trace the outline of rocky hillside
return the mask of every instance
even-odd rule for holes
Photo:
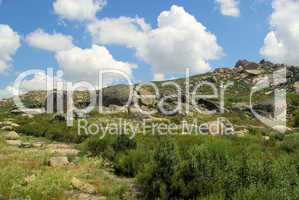
[[[287,82],[282,84],[276,85],[272,82],[270,87],[254,95],[254,100],[256,109],[263,113],[270,114],[273,110],[272,102],[274,90],[278,88],[283,88],[287,90],[288,98],[289,117],[292,118],[295,112],[297,112],[297,93],[299,90],[299,68],[293,66],[289,66],[281,64],[275,64],[263,60],[259,63],[251,62],[244,60],[239,60],[234,67],[228,68],[218,68],[211,72],[190,77],[190,83],[189,92],[192,92],[193,90],[199,83],[204,81],[212,83],[219,87],[221,83],[225,84],[229,82],[233,82],[233,85],[228,88],[225,93],[225,107],[227,112],[247,111],[248,109],[250,92],[252,88],[257,82],[265,77],[269,77],[270,83],[273,78],[273,72],[285,68],[287,69]],[[157,96],[156,99],[147,99],[141,98],[139,102],[145,109],[157,107],[157,102],[162,98],[166,96],[172,96],[167,100],[168,104],[165,106],[170,108],[177,104],[178,97],[182,100],[183,104],[186,100],[186,79],[184,78],[173,80],[180,85],[183,90],[180,97],[177,96],[177,92],[175,88],[170,86],[166,87],[161,86],[168,81],[159,82],[155,82],[158,87],[160,92],[160,96]],[[115,86],[108,87],[103,90],[103,105],[108,108],[110,107],[121,106],[125,104],[129,97],[129,87],[125,85],[117,85]],[[25,94],[21,97],[26,105],[31,108],[44,107],[46,100],[46,91],[33,91]],[[204,110],[219,110],[219,99],[213,99],[209,100],[203,99],[199,99],[197,103]],[[89,104],[89,96],[87,92],[75,92],[74,97],[74,101],[77,106],[83,107]],[[139,95],[144,95],[153,94],[151,87],[144,87],[138,91]],[[211,94],[212,92],[210,87],[204,86],[197,91],[201,94]],[[1,102],[2,106],[12,105],[12,98]]]

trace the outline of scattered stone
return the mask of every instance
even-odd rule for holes
[[[20,116],[25,117],[30,119],[34,118],[34,115],[25,113]]]
[[[39,148],[43,147],[45,144],[45,142],[34,142],[32,145],[32,147]]]
[[[49,166],[54,167],[64,167],[70,164],[69,163],[69,162],[67,157],[53,157],[49,160],[48,164]]]
[[[261,75],[263,72],[260,70],[246,70],[246,73],[253,75]]]
[[[10,111],[10,113],[18,115],[16,114],[22,114],[23,112],[18,109],[14,109]]]
[[[246,60],[240,60],[236,63],[235,68],[242,67],[246,70],[252,70],[257,69],[259,68],[259,64],[252,62],[250,62]]]
[[[105,200],[108,198],[104,197],[101,197],[89,194],[84,193],[80,193],[76,195],[75,198],[75,199],[80,200]]]
[[[52,154],[62,156],[76,156],[78,155],[80,151],[79,151],[75,149],[49,149],[49,152]]]
[[[270,137],[268,136],[263,136],[263,138],[265,141],[269,141],[270,139]]]
[[[24,177],[26,178],[24,179],[26,184],[30,184],[35,180],[36,176],[35,175],[31,175],[31,176]]]
[[[0,129],[2,130],[11,131],[15,129],[11,126],[5,126]]]
[[[20,125],[16,123],[12,122],[6,122],[7,125],[17,128],[21,126]]]
[[[128,115],[135,118],[142,119],[146,119],[150,117],[150,116],[151,115],[147,114],[142,113],[142,111],[146,111],[147,110],[143,107],[139,108],[134,106],[130,106],[126,109],[128,110]]]
[[[89,194],[95,194],[97,192],[95,187],[92,185],[84,182],[74,177],[71,182],[72,186],[76,189],[77,189],[82,192]]]
[[[22,141],[18,140],[6,140],[6,143],[9,145],[19,147],[22,145]]]
[[[22,142],[20,146],[22,148],[31,148],[32,146],[32,144],[28,142]]]
[[[66,116],[62,114],[55,114],[52,118],[53,121],[64,122],[66,121]]]
[[[8,140],[16,140],[20,138],[20,137],[15,131],[11,131],[5,135],[5,139]]]
[[[66,144],[57,144],[59,143],[55,144],[56,143],[52,144],[48,144],[47,147],[49,149],[71,149],[72,147],[70,145]]]

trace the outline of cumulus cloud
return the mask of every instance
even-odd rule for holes
[[[97,12],[101,11],[106,4],[106,0],[56,0],[53,4],[54,12],[63,19],[81,21],[87,21],[95,19],[96,15]]]
[[[74,47],[73,43],[73,39],[71,36],[67,36],[60,33],[56,33],[50,34],[45,32],[41,29],[37,29],[37,30],[27,35],[26,40],[28,44],[34,47],[54,52],[70,49]]]
[[[298,54],[299,48],[299,1],[295,0],[274,0],[272,4],[273,12],[270,19],[270,23],[271,31],[267,35],[265,39],[264,44],[260,52],[262,56],[274,62],[280,62],[293,65],[299,65],[299,58]]]
[[[102,46],[94,45],[90,48],[86,49],[82,49],[78,47],[75,47],[69,50],[61,51],[56,54],[56,59],[61,69],[63,70],[65,79],[73,81],[87,81],[93,84],[97,84],[99,71],[102,70],[118,70],[124,72],[129,75],[132,75],[132,70],[136,66],[133,64],[115,60],[108,50]],[[111,76],[109,81],[113,81]]]
[[[145,23],[143,19],[122,17],[115,19],[106,19],[95,21],[88,26],[88,30],[91,34],[95,43],[102,44],[116,44],[123,45],[127,47],[135,49],[138,57],[152,66],[156,78],[161,78],[168,74],[181,73],[188,67],[195,73],[202,73],[208,71],[210,67],[207,61],[219,58],[223,55],[223,49],[219,46],[215,35],[207,31],[207,28],[203,25],[193,16],[183,9],[185,8],[173,5],[170,10],[162,12],[158,18],[158,28],[152,29],[150,25]]]
[[[20,47],[20,35],[19,37],[18,33],[14,32],[10,26],[6,25],[0,24],[0,73],[5,71],[10,65],[12,60],[12,56],[16,53],[17,49]]]
[[[0,100],[3,99],[9,98],[13,96],[12,90],[11,92],[9,87],[7,87],[3,89],[0,89]]]
[[[92,23],[88,25],[88,30],[91,34],[94,42],[101,44],[116,44],[123,45],[129,47],[136,47],[146,42],[148,36],[145,34],[151,30],[151,26],[145,22],[143,18],[137,18],[121,17],[116,19],[112,18],[106,18]]]
[[[240,16],[239,2],[236,0],[216,0],[217,5],[218,4],[221,14],[225,16],[238,17]]]
[[[0,89],[0,99],[9,98],[14,96],[15,95],[19,94],[23,94],[30,91],[38,91],[43,90],[43,91],[47,90],[47,85],[51,88],[56,88],[56,84],[59,80],[59,82],[63,82],[64,80],[60,77],[55,76],[53,77],[54,81],[49,83],[47,83],[47,79],[49,76],[45,74],[47,73],[41,72],[28,77],[21,82],[20,88],[16,88],[14,84],[10,84],[4,88],[2,89]]]
[[[264,41],[264,44],[260,52],[262,56],[274,62],[280,62],[293,65],[299,65],[299,58],[298,54],[299,48],[299,1],[295,0],[274,0],[272,4],[273,12],[270,18],[270,25],[271,31],[267,35]]]

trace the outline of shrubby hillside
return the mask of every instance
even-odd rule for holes
[[[297,200],[299,196],[299,133],[297,129],[299,125],[299,70],[294,66],[289,66],[262,61],[258,64],[244,60],[237,62],[233,68],[221,68],[209,73],[190,77],[190,93],[199,82],[206,81],[213,83],[218,87],[230,81],[235,83],[225,91],[225,112],[221,114],[219,99],[197,99],[196,106],[203,112],[198,112],[186,99],[187,92],[185,79],[174,80],[185,89],[179,97],[174,88],[162,86],[164,82],[156,82],[162,94],[153,99],[141,98],[138,102],[144,110],[157,110],[157,114],[147,115],[135,109],[134,105],[121,109],[128,97],[128,86],[122,85],[108,87],[103,90],[104,110],[116,112],[110,114],[93,111],[85,116],[88,124],[96,124],[102,127],[125,120],[128,125],[143,127],[152,124],[175,124],[179,128],[170,134],[153,129],[137,129],[136,134],[131,130],[123,134],[110,134],[99,128],[98,134],[79,134],[81,116],[76,116],[73,127],[67,127],[65,114],[22,113],[14,106],[11,99],[2,101],[0,112],[0,199],[127,199],[192,199],[215,200],[245,200],[249,199],[272,200]],[[265,125],[255,118],[249,107],[249,98],[252,87],[266,76],[273,81],[273,72],[287,68],[286,74],[287,82],[278,84],[273,84],[253,96],[253,109],[262,115],[271,118],[274,112],[273,101],[275,89],[285,89],[287,96],[287,131],[283,133],[278,132]],[[46,100],[46,91],[35,91],[22,95],[25,104],[31,108],[44,107]],[[185,107],[190,106],[190,113],[183,109],[171,115],[165,115],[158,108],[158,102],[165,96],[170,96],[165,107],[170,110],[177,105],[179,98]],[[194,128],[190,133],[181,127],[183,121],[190,123],[206,124],[206,131],[203,135]],[[87,92],[75,92],[75,103],[79,108],[88,105],[89,99]],[[221,130],[233,125],[235,134],[223,135]],[[138,91],[139,95],[153,94],[152,88],[145,87]],[[211,87],[202,87],[198,92],[202,94],[211,94]],[[216,123],[218,118],[226,118],[226,122]],[[203,114],[209,111],[216,111],[212,114]]]

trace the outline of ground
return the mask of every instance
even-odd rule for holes
[[[60,167],[52,167],[47,164],[54,155],[44,147],[30,148],[21,148],[7,145],[4,138],[5,132],[2,131],[0,138],[0,193],[2,198],[7,199],[20,198],[37,199],[95,199],[134,199],[134,196],[129,192],[133,189],[132,179],[117,177],[110,172],[111,170],[101,157],[89,158],[85,156],[75,156],[67,158],[72,162],[66,166]],[[97,193],[93,194],[88,194],[73,187],[72,180],[74,177],[85,183],[95,187]],[[23,141],[35,142],[40,141],[45,142],[46,145],[52,143],[42,138],[36,138],[23,136],[19,139]]]

